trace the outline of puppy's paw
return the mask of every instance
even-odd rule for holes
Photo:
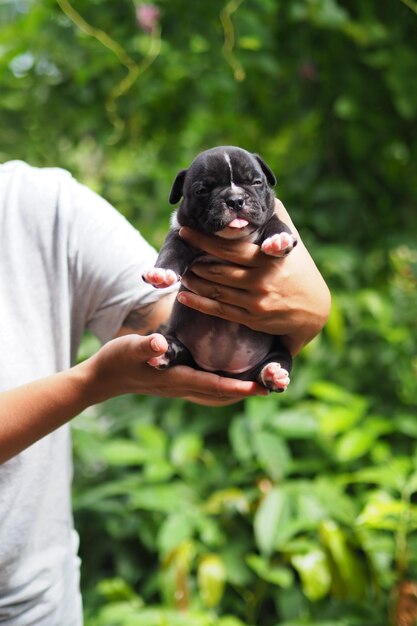
[[[277,392],[282,392],[286,390],[290,382],[289,374],[288,371],[281,367],[279,363],[272,362],[264,366],[259,375],[260,382],[269,390]]]
[[[147,362],[149,365],[155,368],[160,370],[168,368],[170,364],[170,360],[168,356],[166,354],[154,357],[153,357]]]
[[[282,257],[287,255],[294,248],[297,243],[296,238],[292,235],[285,232],[281,232],[273,235],[264,240],[261,247],[262,251],[266,254],[277,257]]]
[[[178,282],[180,278],[173,270],[160,268],[154,268],[144,273],[142,277],[144,281],[152,285],[156,288],[166,288],[171,286]]]

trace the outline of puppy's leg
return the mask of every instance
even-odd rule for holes
[[[297,244],[297,239],[293,235],[289,227],[274,214],[262,230],[260,238],[257,242],[261,247],[262,251],[266,254],[277,257],[282,257],[287,255]]]
[[[278,392],[282,392],[286,390],[290,382],[289,374],[292,366],[292,358],[290,353],[281,343],[278,337],[275,339],[271,350],[265,358],[253,368],[235,377],[245,380],[255,380],[262,385],[271,391]]]
[[[256,381],[261,385],[273,392],[282,392],[286,390],[290,382],[289,374],[290,368],[288,367],[283,367],[280,361],[270,360],[268,356],[268,360],[249,371],[239,374],[231,374],[226,372],[222,372],[223,375],[228,376],[242,380],[247,380]]]
[[[143,280],[157,288],[162,288],[169,287],[179,281],[189,265],[199,253],[195,248],[193,248],[186,242],[180,238],[178,229],[174,229],[169,232],[166,238],[155,263],[154,267],[146,272],[142,276]]]
[[[282,257],[287,255],[296,245],[297,241],[292,234],[285,232],[274,234],[264,240],[261,246],[262,251],[266,254],[277,257]]]
[[[156,288],[166,288],[171,286],[178,282],[180,278],[173,270],[169,269],[154,267],[143,274],[142,278],[146,282],[153,285]]]
[[[282,392],[286,390],[290,382],[289,373],[285,368],[281,367],[281,364],[276,362],[270,362],[263,367],[258,377],[258,382],[268,389],[275,392]]]
[[[192,356],[188,349],[174,336],[167,334],[169,335],[164,335],[168,343],[168,349],[165,354],[160,356],[151,358],[148,362],[148,364],[157,369],[166,369],[169,367],[176,365],[187,365],[196,368],[196,365]]]

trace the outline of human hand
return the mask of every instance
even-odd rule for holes
[[[165,353],[169,345],[162,335],[154,333],[148,336],[132,334],[114,339],[106,344],[94,355],[82,364],[89,382],[90,395],[89,404],[97,403],[111,397],[128,393],[169,397],[182,397],[198,403],[212,406],[230,404],[252,395],[264,395],[268,393],[263,387],[254,382],[222,377],[212,373],[202,372],[186,366],[177,366],[163,370],[158,370],[148,364],[151,359]]]
[[[187,228],[180,229],[180,235],[191,244],[220,259],[226,263],[195,263],[181,281],[190,292],[181,292],[178,297],[182,303],[204,313],[236,322],[269,334],[280,335],[293,355],[320,332],[328,317],[330,309],[330,294],[327,286],[307,250],[299,237],[293,224],[281,202],[276,200],[276,209],[279,216],[297,235],[299,243],[285,259],[269,257],[255,244],[207,236]]]
[[[130,334],[113,339],[90,358],[69,369],[0,393],[0,463],[3,463],[68,421],[90,406],[107,399],[127,393],[132,393],[170,397],[184,397],[198,403],[213,406],[230,404],[251,395],[266,395],[268,391],[256,383],[225,378],[183,366],[176,366],[160,372],[146,363],[153,357],[162,354],[167,350],[168,344],[162,335],[156,334],[145,336]]]

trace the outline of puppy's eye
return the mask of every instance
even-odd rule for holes
[[[201,187],[197,187],[194,191],[195,195],[204,195],[208,193],[208,188],[203,186],[199,186]]]
[[[253,186],[257,186],[262,185],[262,180],[260,179],[256,179],[251,182],[252,187]]]

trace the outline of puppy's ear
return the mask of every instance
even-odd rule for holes
[[[185,169],[179,172],[176,177],[171,190],[169,198],[169,202],[172,204],[176,204],[180,200],[183,195],[183,188],[185,177],[187,170]]]
[[[272,186],[276,186],[276,178],[274,174],[270,168],[263,160],[258,154],[253,154],[254,157],[258,162],[267,179],[268,183]]]

